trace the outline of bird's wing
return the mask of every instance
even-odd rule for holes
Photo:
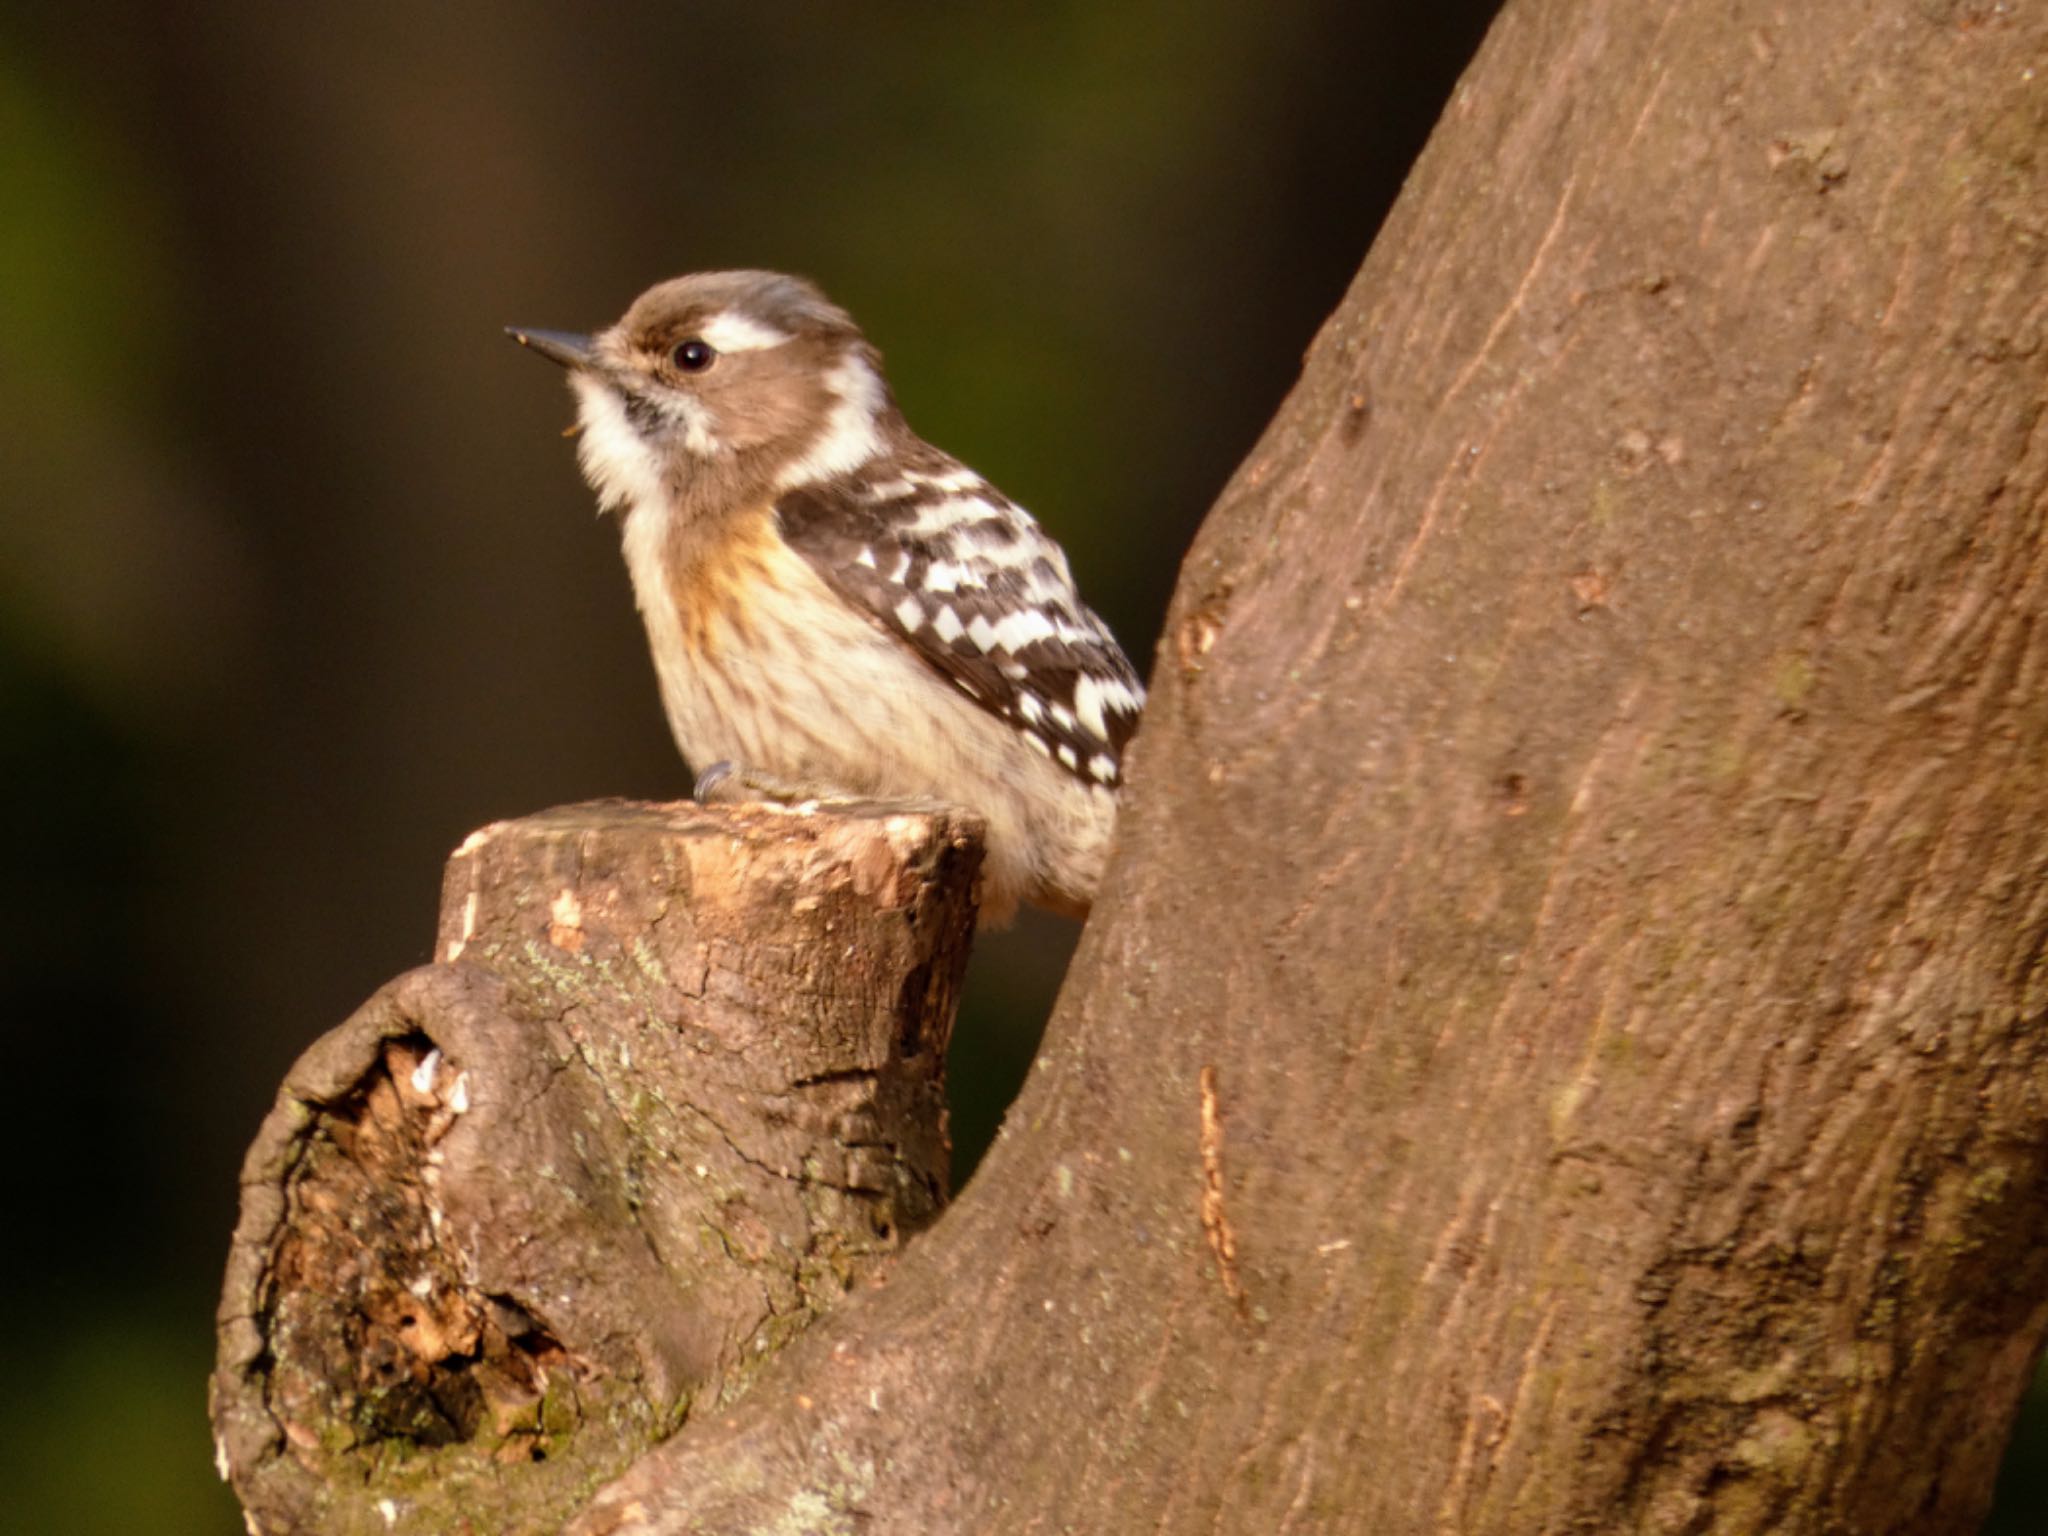
[[[859,470],[781,493],[775,507],[783,537],[834,591],[903,641],[942,677],[1083,781],[1113,787],[1121,782],[1124,749],[1135,730],[1145,700],[1142,682],[1105,623],[1079,599],[1063,552],[1026,513],[972,471],[934,454],[912,470],[886,458]]]

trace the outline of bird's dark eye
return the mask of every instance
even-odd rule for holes
[[[714,349],[707,343],[699,339],[690,339],[676,344],[671,353],[671,360],[678,369],[687,372],[699,372],[709,367],[717,355]]]

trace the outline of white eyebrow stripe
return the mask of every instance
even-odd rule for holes
[[[704,323],[699,332],[700,338],[720,353],[734,353],[768,349],[782,345],[791,339],[789,334],[734,311],[725,311],[714,315]]]

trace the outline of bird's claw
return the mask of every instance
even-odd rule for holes
[[[770,802],[786,805],[796,805],[808,802],[838,801],[852,798],[843,790],[829,785],[793,782],[749,769],[725,759],[711,765],[698,775],[692,795],[700,804],[732,804]]]
[[[733,798],[731,782],[736,777],[734,764],[729,761],[720,761],[705,768],[697,777],[693,787],[692,796],[697,802],[706,804],[715,803],[719,800]]]

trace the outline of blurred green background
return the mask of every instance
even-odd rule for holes
[[[1314,328],[1337,300],[1494,6],[1196,1],[999,7],[658,4],[11,4],[0,10],[0,759],[6,866],[0,936],[13,1101],[0,1126],[17,1385],[0,1405],[0,1532],[231,1533],[241,1524],[212,1471],[202,1396],[239,1156],[292,1057],[389,977],[428,958],[441,859],[475,825],[566,800],[684,794],[619,557],[557,434],[571,414],[561,380],[503,340],[505,323],[584,328],[608,322],[651,280],[696,268],[761,264],[809,273],[865,322],[912,421],[1035,510],[1070,549],[1086,590],[1145,668],[1176,566],[1198,519],[1287,389]],[[953,1067],[962,1170],[986,1143],[1028,1060],[1074,935],[1048,919],[981,946]],[[2048,1405],[2038,1393],[2002,1487],[1998,1531],[2048,1530]]]

